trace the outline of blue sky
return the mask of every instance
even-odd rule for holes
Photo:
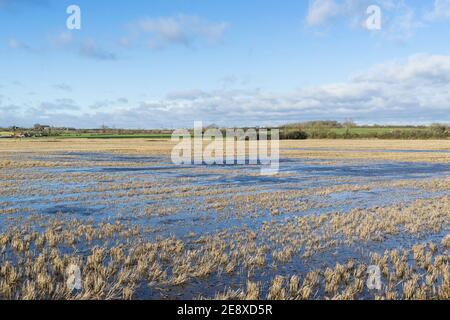
[[[131,128],[191,127],[194,121],[224,125],[274,125],[287,122],[320,119],[344,120],[349,117],[360,123],[415,123],[450,122],[450,0],[409,1],[379,0],[313,0],[309,1],[243,0],[177,0],[127,1],[85,0],[0,0],[0,126],[20,125],[25,126],[41,123],[57,126],[98,127],[102,125]],[[66,8],[73,3],[81,8],[81,30],[67,30],[66,25]],[[374,4],[381,8],[381,30],[368,30],[365,26],[367,7]]]

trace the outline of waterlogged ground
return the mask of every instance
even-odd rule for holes
[[[171,146],[170,142],[141,140],[109,142],[38,141],[3,142],[0,146],[0,298],[29,299],[50,298],[61,299],[195,299],[200,298],[269,299],[418,299],[450,299],[449,259],[450,235],[450,143],[431,141],[394,143],[376,141],[344,142],[283,142],[279,175],[262,177],[259,165],[173,165],[169,157]],[[377,265],[381,272],[381,289],[369,290],[366,285],[369,265]],[[75,291],[69,284],[74,266],[80,269],[82,288]]]

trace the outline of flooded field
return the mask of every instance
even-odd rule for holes
[[[282,141],[281,147],[280,172],[274,176],[261,176],[259,165],[173,165],[170,159],[171,141],[135,139],[118,141],[86,140],[46,140],[0,141],[0,299],[31,299],[450,299],[449,255],[450,241],[450,141]],[[381,271],[381,288],[369,289],[366,282],[374,265]],[[73,267],[81,272],[81,288],[69,288],[67,284]]]

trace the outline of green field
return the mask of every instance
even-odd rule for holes
[[[383,133],[387,133],[397,131],[407,132],[418,131],[425,131],[430,129],[426,127],[354,127],[348,129],[344,127],[335,128],[329,127],[321,127],[315,128],[300,128],[308,133],[318,131],[322,131],[331,132],[335,133],[339,135],[344,134],[348,131],[349,133],[360,134],[372,134],[376,133],[380,134]],[[300,129],[293,127],[289,127],[287,128],[281,128],[280,131],[286,130],[290,132]]]
[[[450,132],[447,126],[433,125],[435,126],[419,127],[406,126],[402,127],[398,126],[386,127],[352,127],[348,128],[344,127],[337,127],[317,126],[305,127],[299,126],[285,127],[280,129],[280,137],[284,137],[281,139],[305,139],[306,137],[310,139],[367,139],[371,138],[378,139],[446,139],[450,137]]]
[[[426,128],[419,128],[391,127],[354,127],[356,128],[351,128],[349,129],[349,133],[359,134],[364,135],[364,134],[368,134],[379,133],[377,134],[392,132],[397,130],[400,131],[424,131],[428,129]],[[334,132],[339,135],[344,134],[346,133],[347,129],[345,128],[332,128],[328,129],[325,129],[332,132]],[[305,130],[308,131],[314,131],[312,130]]]
[[[88,133],[84,134],[64,134],[59,136],[55,136],[54,138],[61,139],[72,139],[76,138],[91,139],[148,139],[170,139],[172,135],[168,134],[97,134]]]
[[[54,136],[54,138],[61,139],[74,139],[78,138],[91,139],[170,139],[172,135],[168,134],[106,134],[84,133],[78,134],[72,133],[74,134],[63,134],[58,136]],[[421,130],[417,128],[386,128],[352,128],[349,132],[353,134],[363,135],[367,135],[376,133],[379,134],[389,132],[396,130],[406,131]],[[326,128],[325,130],[328,132],[332,132],[340,136],[346,134],[346,128]],[[315,130],[312,129],[310,130],[306,129],[305,132],[311,133]],[[286,129],[292,131],[295,129]]]
[[[450,138],[450,128],[443,126],[426,126],[415,127],[411,126],[369,127],[359,127],[357,126],[348,128],[344,127],[318,126],[292,126],[280,127],[280,139],[284,140],[311,139],[414,139],[446,139]],[[77,132],[61,132],[30,132],[37,138],[72,139],[167,139],[171,139],[171,133],[166,130],[164,133],[153,133],[123,130],[124,131],[111,131],[103,133],[93,131],[89,132],[82,132],[81,130]],[[0,136],[8,136],[13,133],[6,131],[0,131]],[[25,133],[30,131],[23,131],[20,133]],[[225,134],[225,130],[221,131]]]

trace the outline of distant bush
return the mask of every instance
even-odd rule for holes
[[[297,130],[293,131],[285,132],[280,132],[280,139],[285,140],[303,140],[308,139],[308,134],[305,132],[301,130]]]
[[[446,125],[442,124],[432,124],[430,127],[430,129],[435,136],[442,137],[448,137],[450,133],[450,127]]]
[[[328,128],[319,126],[311,129],[308,132],[309,137],[313,139],[327,139],[330,133],[334,132],[328,129],[330,128]]]
[[[429,127],[431,128],[420,130],[415,129],[403,130],[396,130],[389,132],[378,133],[377,138],[382,139],[406,139],[404,140],[413,139],[445,139],[450,137],[450,132],[447,130],[438,129]]]
[[[388,131],[384,130],[374,131],[373,130],[365,132],[360,130],[358,132],[348,129],[343,132],[338,132],[325,128],[317,128],[308,130],[307,135],[309,139],[381,139],[416,140],[423,139],[421,140],[434,139],[446,139],[450,138],[450,131],[447,126],[439,125],[440,126],[435,125],[427,128],[418,128],[396,129]]]
[[[300,125],[305,128],[315,128],[319,127],[332,128],[341,128],[343,125],[340,123],[336,121],[328,120],[324,120],[326,121],[312,121],[301,123]]]
[[[337,121],[331,120],[326,120],[322,121],[312,121],[293,123],[287,124],[282,127],[289,128],[297,128],[295,129],[302,128],[314,128],[318,127],[337,128],[341,128],[343,125]]]
[[[327,138],[330,139],[337,139],[338,137],[337,133],[332,131],[331,131],[327,133]]]
[[[420,139],[450,139],[450,126],[446,124],[441,124],[437,123],[429,126],[390,126],[386,125],[360,126],[350,120],[340,123],[336,121],[328,120],[330,121],[315,121],[292,123],[280,127],[280,139],[371,139],[403,139],[407,140]]]

